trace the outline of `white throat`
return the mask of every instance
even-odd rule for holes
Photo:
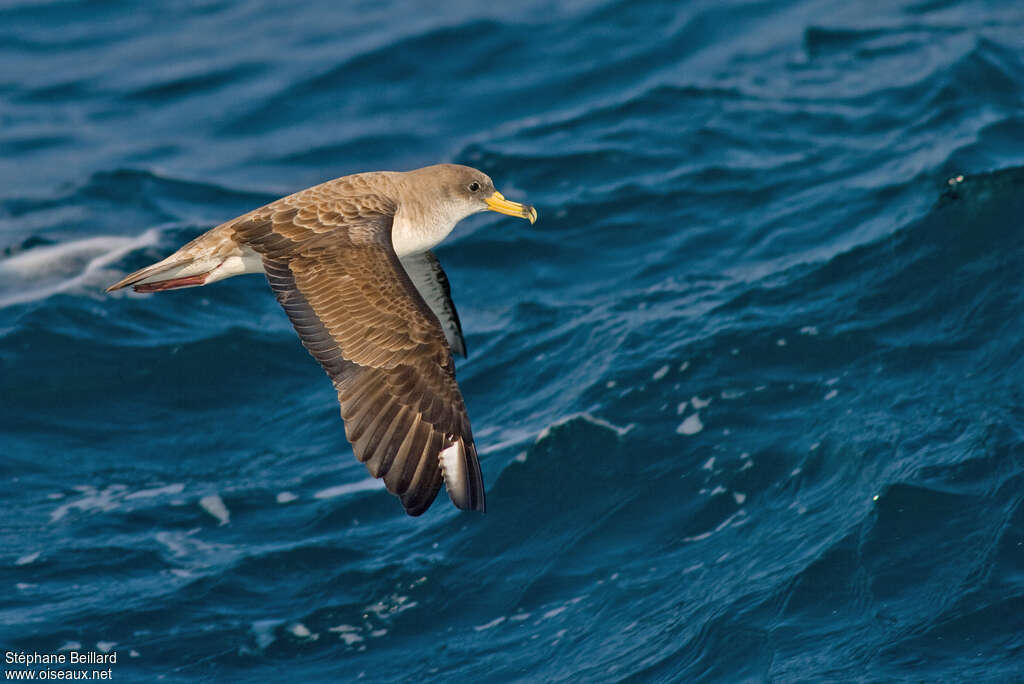
[[[424,252],[434,247],[441,242],[451,233],[455,226],[466,214],[461,211],[465,208],[451,204],[442,204],[434,207],[430,213],[419,213],[414,217],[401,206],[394,218],[392,228],[392,243],[396,253],[400,257]]]

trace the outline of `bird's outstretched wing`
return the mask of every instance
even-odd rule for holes
[[[438,319],[452,352],[466,358],[467,350],[457,311],[451,297],[451,288],[447,277],[437,257],[430,250],[422,253],[399,257],[402,265],[419,293]]]
[[[231,226],[238,240],[261,254],[268,282],[308,351],[324,368],[336,388],[347,435],[356,456],[374,477],[383,478],[388,490],[399,497],[409,515],[421,515],[435,499],[443,477],[453,503],[461,509],[485,510],[485,499],[481,472],[465,405],[455,379],[453,359],[440,322],[414,286],[391,246],[391,231],[395,206],[386,198],[371,195],[343,198],[301,198],[302,192],[243,217]]]

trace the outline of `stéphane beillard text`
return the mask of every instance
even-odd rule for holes
[[[45,664],[81,664],[85,665],[102,664],[117,664],[117,652],[105,653],[90,651],[81,652],[77,651],[70,651],[66,653],[50,653],[6,651],[4,660],[6,664],[28,665]]]

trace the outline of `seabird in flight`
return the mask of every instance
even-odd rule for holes
[[[442,164],[405,172],[370,172],[341,177],[290,195],[215,227],[157,263],[137,271],[108,288],[108,292],[131,286],[140,293],[199,286],[246,273],[263,273],[307,350],[322,365],[337,391],[347,437],[358,460],[400,500],[409,515],[423,514],[435,499],[443,479],[452,502],[460,509],[485,511],[484,485],[465,405],[456,381],[452,353],[467,354],[447,277],[430,249],[440,243],[464,217],[487,210],[536,221],[535,208],[504,199],[486,174],[466,166]]]

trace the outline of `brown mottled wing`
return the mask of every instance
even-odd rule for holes
[[[388,199],[367,195],[353,198],[323,198],[303,206],[301,197],[287,198],[241,219],[232,226],[238,238],[262,255],[268,282],[306,347],[328,373],[337,391],[347,436],[358,459],[400,499],[409,515],[421,515],[435,499],[443,477],[453,503],[461,509],[485,510],[482,478],[464,401],[455,380],[453,360],[440,324],[411,282],[391,247],[391,227],[394,208]]]

